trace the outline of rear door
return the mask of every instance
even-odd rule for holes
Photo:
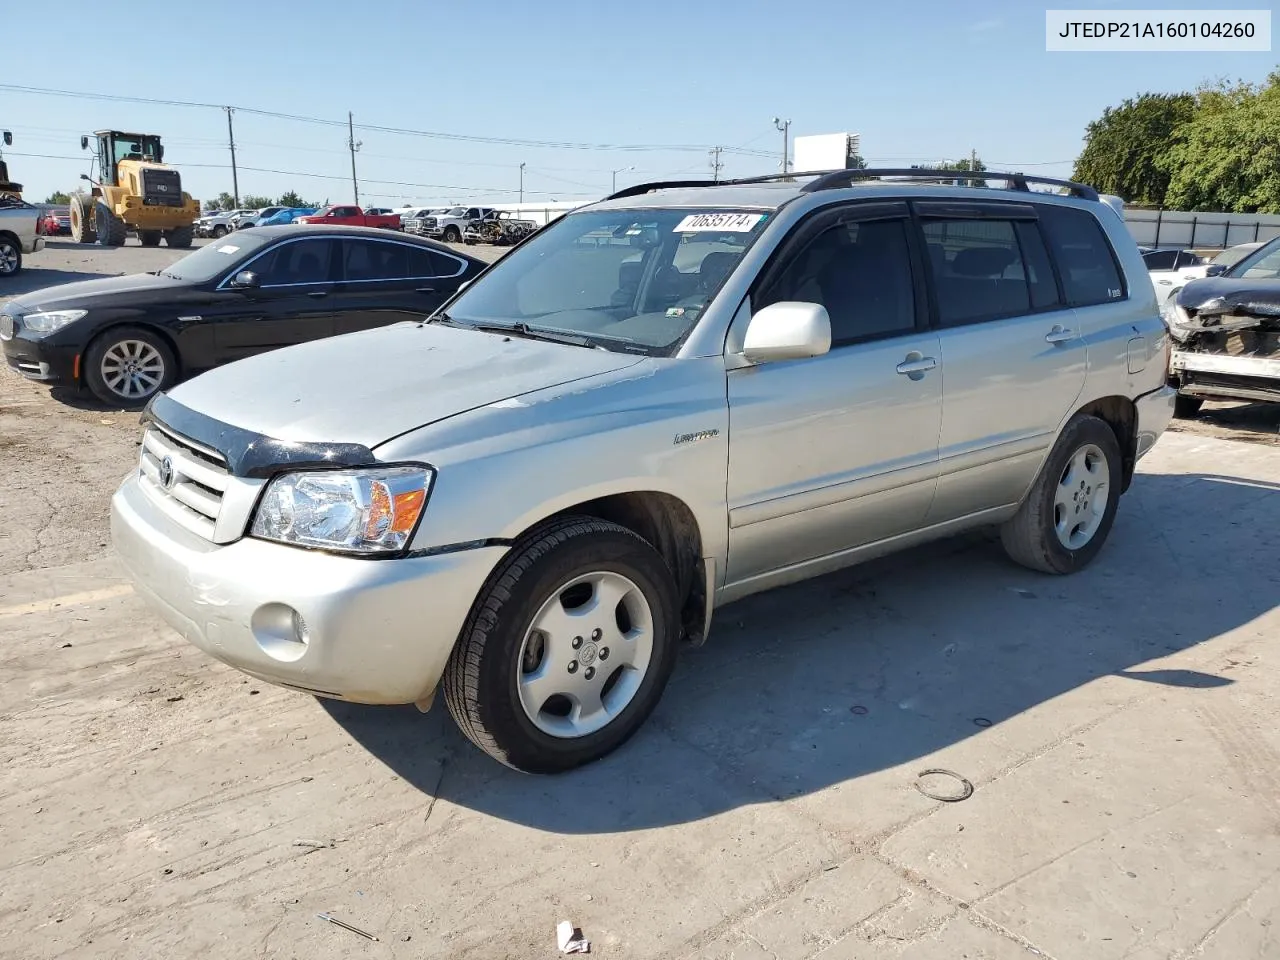
[[[334,331],[334,281],[337,264],[338,241],[330,237],[287,239],[269,248],[239,267],[257,273],[259,286],[250,290],[231,287],[229,278],[221,284],[217,292],[220,302],[213,339],[219,364],[276,348],[331,336]]]
[[[1085,381],[1087,351],[1076,313],[1067,303],[1039,222],[1039,205],[1010,201],[919,201],[913,204],[928,263],[934,315],[945,372],[938,487],[928,518],[930,523],[943,522],[1021,500],[1065,416],[1073,408]]]
[[[434,311],[460,284],[468,267],[466,261],[442,252],[405,242],[367,238],[344,237],[341,241],[341,269],[335,299],[334,329],[339,334],[374,328],[408,320],[419,320]]]

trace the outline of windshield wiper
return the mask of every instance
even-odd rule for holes
[[[444,315],[445,322],[481,331],[520,336],[529,339],[565,344],[594,349],[607,349],[589,337],[533,327],[522,321],[508,324],[485,322],[460,322]]]

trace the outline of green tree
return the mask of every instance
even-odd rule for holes
[[[1280,213],[1280,71],[1275,71],[1264,84],[1223,84],[1203,87],[1198,91],[1195,117],[1181,127],[1162,159],[1162,167],[1170,180],[1165,202],[1174,209],[1254,213]]]
[[[70,202],[70,195],[61,191],[55,191],[46,199],[45,203],[56,205],[68,205]]]
[[[236,208],[236,203],[234,197],[230,194],[224,191],[214,200],[206,202],[207,207],[212,210],[219,210],[228,211]]]
[[[855,154],[848,159],[846,169],[867,169],[867,163],[864,157],[859,154]]]
[[[313,205],[307,203],[299,194],[291,190],[280,197],[277,201],[278,205],[291,208],[305,208]]]
[[[1124,100],[1119,106],[1106,108],[1101,118],[1088,124],[1085,135],[1085,146],[1075,165],[1072,179],[1095,186],[1101,192],[1121,196],[1127,203],[1165,204],[1171,176],[1165,157],[1182,129],[1197,114],[1197,97],[1187,93],[1169,94],[1143,93],[1137,97]]]
[[[267,196],[255,195],[246,195],[242,197],[242,205],[247,208],[255,209],[259,208],[263,208],[274,205],[272,198]]]
[[[966,172],[982,172],[987,170],[986,164],[979,158],[973,157],[954,161],[942,160],[929,166],[933,169]],[[972,181],[960,179],[951,182],[952,185],[970,185],[978,187],[986,187],[986,181],[980,180]]]

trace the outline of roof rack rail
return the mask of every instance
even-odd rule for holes
[[[1099,200],[1098,192],[1092,186],[1072,181],[1013,172],[981,171],[974,172],[926,168],[862,168],[782,173],[717,181],[699,180],[682,180],[660,181],[638,184],[615,192],[603,199],[610,200],[642,195],[656,190],[714,186],[748,185],[773,182],[794,181],[801,178],[815,178],[801,187],[801,192],[808,193],[851,186],[858,181],[889,177],[898,177],[925,180],[968,181],[1005,180],[1009,189],[1028,192],[1032,183],[1066,188],[1072,196],[1095,201]]]

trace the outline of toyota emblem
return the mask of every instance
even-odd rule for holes
[[[168,455],[160,463],[158,476],[160,483],[165,489],[169,489],[173,486],[174,480],[174,472],[172,460]]]

